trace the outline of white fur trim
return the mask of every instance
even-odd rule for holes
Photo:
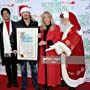
[[[22,8],[20,12],[21,14],[26,11],[29,12],[30,12],[29,7],[26,7]]]
[[[63,79],[66,83],[68,85],[71,87],[75,87],[79,86],[79,85],[84,83],[85,81],[86,75],[86,71],[83,78],[80,78],[76,80],[71,79],[68,74],[67,71],[65,61],[65,57],[61,57],[61,65],[62,75]]]
[[[63,49],[62,48],[59,44],[59,42],[57,42],[56,45],[55,50],[58,55],[62,54],[63,53]]]
[[[71,55],[71,51],[63,42],[59,42],[59,41],[55,44],[57,44],[56,48],[55,48],[57,52],[58,56],[59,55],[63,52],[64,52],[68,55],[66,56],[70,56]],[[59,48],[60,48],[60,49],[59,50]],[[60,50],[61,50],[61,51],[60,52]]]
[[[67,55],[68,56],[72,55],[71,54],[71,50],[62,42],[58,41],[58,42],[51,46],[49,46],[51,47],[45,50],[46,51],[54,50],[55,48],[56,53],[59,55],[63,53],[64,51]]]
[[[63,41],[66,37],[67,39],[67,36],[70,30],[73,26],[72,24],[71,24],[66,31],[66,32],[63,33],[62,39]]]
[[[8,54],[6,53],[11,54],[11,49],[12,51],[11,47],[10,38],[9,34],[11,35],[12,31],[12,25],[10,20],[10,33],[8,34],[7,29],[5,22],[3,22],[3,37],[4,49],[4,54]]]
[[[62,13],[64,16],[64,18],[69,18],[69,13],[65,11],[62,12]]]
[[[46,52],[49,51],[56,49],[55,48],[53,44],[51,47],[45,50]]]
[[[77,31],[77,33],[81,36],[83,33],[83,31]]]

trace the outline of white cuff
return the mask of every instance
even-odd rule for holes
[[[58,55],[62,54],[64,51],[67,55],[68,56],[72,55],[71,54],[71,50],[63,43],[59,41],[58,42],[51,46],[49,46],[51,47],[47,49],[44,51],[48,51],[55,50]]]
[[[81,36],[83,33],[83,31],[77,31],[77,33]]]
[[[62,54],[60,53],[65,52],[69,57],[71,54],[71,50],[62,42],[58,41],[56,44],[56,48],[55,49],[57,52],[57,54]]]

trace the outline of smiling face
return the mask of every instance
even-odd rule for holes
[[[10,18],[10,13],[6,10],[5,9],[2,13],[2,16],[5,21],[9,20]]]
[[[22,15],[23,19],[27,19],[30,18],[30,12],[26,11],[24,11],[23,13],[22,11],[21,17]]]
[[[49,25],[51,21],[51,16],[47,13],[46,12],[43,16],[43,20],[45,24],[45,25]]]

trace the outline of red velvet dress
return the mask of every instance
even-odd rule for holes
[[[45,64],[43,63],[42,62],[43,58],[42,58],[44,55],[45,50],[44,50],[43,46],[40,46],[40,52],[39,50],[40,56],[39,57],[38,72],[38,82],[39,84],[43,84],[44,85],[45,84],[45,80],[47,79],[47,84],[48,86],[52,86],[55,87],[55,86],[60,84],[61,83],[60,68],[60,64],[46,64],[47,69],[47,77],[46,79],[45,76],[46,75],[45,72],[46,74],[45,69]],[[46,37],[46,41],[51,40],[53,41],[53,44],[57,42],[58,41],[60,41],[60,29],[58,25],[54,25],[53,30],[50,29],[52,28],[49,29],[47,34]],[[56,52],[54,51],[56,50],[51,50],[53,51],[46,52],[46,56],[57,56]],[[42,38],[44,35],[44,33],[41,26],[41,32]],[[48,48],[47,44],[45,47]]]

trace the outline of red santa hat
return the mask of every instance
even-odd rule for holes
[[[29,12],[31,11],[29,9],[30,7],[26,5],[20,5],[19,8],[19,15],[21,16],[22,13],[26,11]]]
[[[81,27],[77,19],[77,18],[74,13],[70,12],[63,11],[62,13],[61,11],[60,18],[66,18],[70,20],[71,24],[77,28],[78,31],[79,29],[80,31]]]

